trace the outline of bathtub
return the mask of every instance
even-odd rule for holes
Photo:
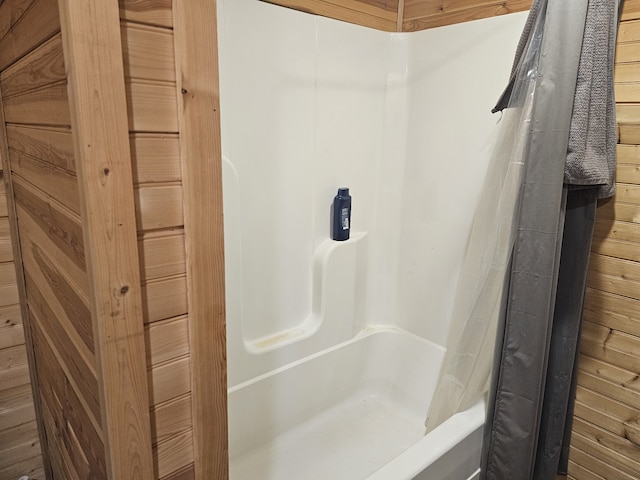
[[[235,386],[229,389],[229,429],[230,475],[232,480],[256,479],[267,480],[401,480],[405,479],[452,480],[474,479],[478,477],[484,409],[482,402],[452,417],[426,436],[424,426],[425,413],[434,391],[444,352],[442,347],[398,329],[383,327],[369,327],[352,339]]]

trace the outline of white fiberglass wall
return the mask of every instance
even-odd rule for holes
[[[250,0],[219,0],[219,23],[227,278],[227,313],[230,386],[350,338],[369,323],[397,326],[444,345],[461,259],[486,164],[491,135],[498,117],[488,113],[508,77],[510,63],[525,16],[518,14],[411,34],[389,34]],[[349,186],[353,198],[352,240],[338,244],[329,240],[329,215],[332,198],[340,186]]]

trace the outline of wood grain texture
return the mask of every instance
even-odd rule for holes
[[[0,480],[13,480],[22,476],[27,476],[31,479],[36,480],[45,480],[46,478],[42,457],[39,453],[36,457],[29,458],[23,461],[18,462],[4,469],[0,470]]]
[[[76,177],[66,170],[56,167],[48,162],[17,152],[11,150],[9,154],[11,167],[13,172],[28,182],[59,202],[78,216],[80,212],[79,203],[79,197]]]
[[[80,218],[61,204],[55,199],[36,189],[16,174],[13,181],[14,194],[16,205],[27,213],[46,234],[76,265],[80,269],[85,270],[85,246]]]
[[[186,394],[155,406],[152,409],[151,414],[154,443],[160,442],[192,428],[192,413],[191,409],[192,399],[190,394]]]
[[[139,254],[142,267],[141,272],[142,280],[146,282],[150,281],[178,275],[184,275],[186,272],[186,267],[184,237],[184,231],[181,229],[143,234],[139,239]]]
[[[398,0],[385,1],[371,0],[262,0],[266,2],[310,13],[380,30],[392,32],[397,30]]]
[[[7,135],[9,148],[14,151],[22,153],[49,163],[70,172],[75,173],[75,164],[73,154],[73,148],[71,132],[69,128],[51,128],[35,127],[16,125],[7,125]]]
[[[403,31],[407,32],[416,31],[491,17],[528,10],[531,5],[531,0],[509,0],[505,1],[489,0],[438,1],[432,0],[405,0],[403,27]]]
[[[585,298],[581,353],[578,366],[578,389],[574,417],[574,433],[572,438],[570,474],[578,479],[603,478],[636,479],[640,470],[640,379],[640,275],[640,175],[637,168],[640,163],[640,90],[640,23],[638,17],[640,2],[628,0],[624,4],[616,55],[615,86],[618,116],[619,143],[618,147],[617,192],[614,198],[600,202],[597,210],[589,269],[588,286]]]
[[[5,430],[29,421],[35,419],[35,415],[31,387],[28,383],[19,386],[1,390],[0,397],[2,400],[2,408],[0,416],[0,430]]]
[[[16,1],[0,2],[0,39],[4,38],[32,4],[33,4],[34,0],[14,0]]]
[[[0,39],[0,71],[4,69],[57,33],[61,29],[57,7],[57,0],[34,0],[27,9],[25,1],[9,1],[5,2],[9,11],[9,17],[20,15],[19,21],[14,22],[11,29]]]
[[[51,84],[60,82],[66,79],[60,33],[59,33],[5,70],[0,75],[0,82],[2,86],[3,96],[11,96]]]
[[[195,477],[200,480],[222,480],[228,478],[226,349],[224,251],[222,193],[222,163],[219,106],[219,90],[217,46],[216,15],[216,3],[205,0],[195,0],[188,2],[174,2],[174,23],[178,101],[184,206],[189,317],[190,321],[191,375]]]
[[[24,329],[19,305],[0,306],[0,349],[2,349],[23,344],[25,343],[24,334]]]
[[[176,90],[174,86],[138,80],[127,81],[126,87],[128,102],[129,125],[132,131],[141,132],[151,132],[174,133],[178,132]]]
[[[65,82],[60,82],[10,97],[4,98],[5,117],[7,122],[18,124],[34,125],[57,126],[66,126],[70,125],[69,109],[67,95],[67,88]]]
[[[187,356],[175,359],[153,366],[148,373],[148,379],[150,386],[151,405],[158,405],[186,394],[191,391],[190,373],[191,365],[190,358]]]
[[[68,459],[66,466],[80,478],[88,478],[103,479],[107,478],[107,468],[105,464],[105,449],[103,443],[104,431],[99,430],[95,425],[60,364],[56,359],[56,355],[37,324],[33,322],[32,329],[35,355],[40,375],[40,392],[45,423],[50,422],[47,436],[54,440],[54,450]],[[62,474],[59,470],[56,475]]]
[[[182,202],[182,185],[168,185],[145,185],[135,189],[135,208],[137,227],[140,231],[163,229],[180,227],[184,224],[184,220]]]
[[[173,24],[172,5],[172,0],[119,0],[121,18],[133,22],[137,22],[145,24],[161,26],[170,28]]]
[[[162,441],[154,447],[154,459],[157,466],[157,478],[162,479],[176,472],[193,463],[194,459],[193,435],[193,431],[187,431]]]
[[[640,400],[640,380],[635,372],[614,366],[604,361],[582,354],[580,358],[579,383],[584,387],[599,394],[608,396],[613,399],[631,406],[637,405]]]
[[[26,305],[26,291],[20,244],[18,237],[17,215],[14,191],[13,176],[9,163],[9,150],[2,90],[0,85],[0,157],[1,161],[0,184],[0,200],[2,204],[1,213],[7,217],[11,238],[12,253],[20,311],[21,324],[29,366],[27,374],[29,382],[26,391],[22,390],[23,385],[15,386],[17,382],[10,382],[6,384],[0,384],[0,403],[7,407],[0,414],[0,430],[35,418],[38,429],[38,436],[33,438],[42,444],[41,451],[42,466],[47,475],[51,476],[51,467],[45,444],[45,430],[38,387],[39,380],[31,334],[30,321]],[[2,317],[4,326],[18,325],[18,321],[14,319],[18,312],[14,310],[9,314],[5,309]],[[24,3],[5,1],[0,7],[20,10]],[[5,470],[11,471],[15,464],[6,466]],[[21,21],[27,22],[27,19],[20,17]],[[36,395],[31,395],[32,388]],[[22,468],[27,466],[25,461]],[[14,394],[19,391],[19,395]],[[28,393],[28,397],[23,394]]]
[[[70,108],[87,262],[91,294],[91,314],[93,323],[107,474],[109,478],[146,479],[154,475],[151,441],[142,306],[127,114],[127,108],[118,3],[113,1],[89,3],[78,0],[61,0],[59,4],[65,62],[67,66]]]
[[[130,79],[162,81],[171,83],[175,83],[175,58],[173,48],[173,35],[171,31],[164,28],[149,26],[127,22],[122,25],[122,36],[125,72],[126,77]]]
[[[135,184],[164,182],[165,183],[181,181],[181,174],[179,144],[179,136],[175,134],[155,134],[133,133],[130,139],[132,160],[134,168],[133,175]]]
[[[166,277],[144,283],[142,291],[144,315],[145,322],[149,323],[186,314],[189,310],[187,298],[187,278],[185,274],[172,277]]]

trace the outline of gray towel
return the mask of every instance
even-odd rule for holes
[[[576,87],[565,170],[564,182],[574,188],[597,187],[597,198],[611,197],[615,192],[616,146],[617,137],[616,126],[614,88],[614,60],[620,0],[589,0]],[[518,46],[509,83],[492,111],[496,112],[507,108],[515,79],[525,45],[531,40],[532,26],[536,16],[545,13],[546,0],[534,0],[530,13]]]
[[[564,180],[566,184],[576,186],[598,186],[598,198],[611,197],[615,192],[616,142],[616,123],[614,89],[614,60],[618,21],[617,1],[605,0],[589,0],[574,102]]]

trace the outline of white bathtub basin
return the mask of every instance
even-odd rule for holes
[[[229,389],[230,472],[232,480],[356,480],[360,479],[395,480],[418,478],[433,480],[465,480],[477,473],[484,411],[481,404],[454,417],[425,437],[424,418],[433,393],[444,354],[444,348],[398,329],[370,328],[351,340]]]

